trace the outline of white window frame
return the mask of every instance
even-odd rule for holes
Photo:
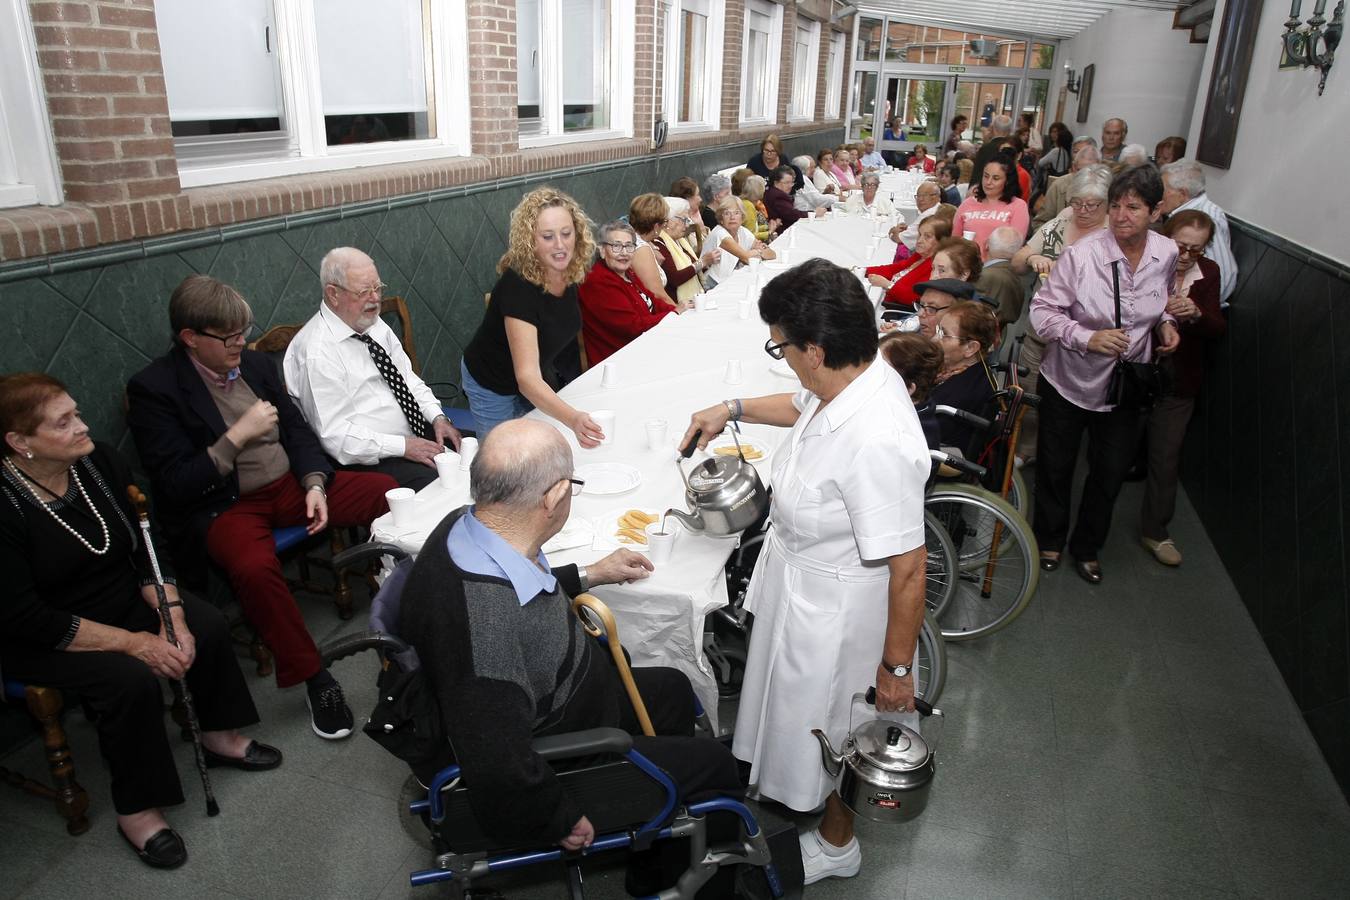
[[[846,33],[838,31],[831,31],[830,38],[829,58],[827,64],[826,94],[824,115],[827,120],[841,117],[842,90],[844,70],[844,55],[846,47]]]
[[[787,119],[789,123],[809,121],[814,118],[820,51],[820,40],[821,26],[820,22],[804,18],[798,18],[794,32],[793,49],[793,73],[791,95]],[[797,80],[797,50],[801,31],[807,31],[805,82],[800,92]]]
[[[749,81],[752,76],[748,59],[744,53],[742,58],[741,91],[739,122],[744,125],[776,124],[783,35],[783,7],[760,0],[745,0],[745,14],[742,38],[742,48],[748,49],[750,42],[750,11],[754,10],[771,18],[768,47],[767,71],[761,76],[767,79],[765,92],[767,115],[748,117],[746,109]]]
[[[697,119],[683,122],[678,120],[680,90],[683,86],[680,59],[680,26],[683,12],[690,4],[689,0],[670,0],[666,24],[663,114],[670,133],[687,133],[720,130],[723,57],[724,56],[725,0],[704,0],[691,4],[707,8],[707,22],[705,40],[704,91],[704,107]]]
[[[467,26],[466,0],[429,0],[432,32],[429,62],[433,68],[435,116],[435,138],[343,146],[327,146],[320,84],[319,45],[312,3],[323,0],[272,0],[284,115],[290,146],[285,156],[234,158],[224,155],[198,159],[179,153],[179,177],[183,188],[469,155],[470,151]]]
[[[27,0],[0,0],[0,208],[36,205],[60,205],[64,199],[40,70],[38,66]]]
[[[609,48],[610,128],[570,132],[563,132],[563,105],[559,96],[562,83],[561,48],[557,45],[561,40],[561,28],[557,26],[561,5],[560,0],[540,0],[541,38],[540,57],[544,77],[541,84],[541,117],[546,121],[545,134],[518,136],[518,146],[522,149],[629,138],[633,135],[633,124],[635,35],[632,23],[635,18],[635,0],[609,0]]]

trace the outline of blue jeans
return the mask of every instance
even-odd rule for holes
[[[472,376],[461,359],[461,385],[469,400],[470,409],[476,421],[478,440],[482,440],[492,428],[506,421],[524,416],[534,407],[520,395],[500,395],[481,386]]]

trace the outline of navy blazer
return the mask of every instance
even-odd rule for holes
[[[222,476],[206,451],[226,432],[225,422],[197,369],[180,345],[133,376],[128,386],[128,422],[143,465],[151,477],[157,513],[169,538],[180,572],[191,580],[205,575],[205,536],[211,520],[238,501],[240,492],[236,471]],[[241,355],[240,376],[257,397],[277,407],[280,443],[298,480],[317,471],[330,481],[333,470],[315,435],[285,390],[273,360],[266,355],[245,349]]]

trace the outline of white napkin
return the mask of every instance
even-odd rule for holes
[[[594,530],[592,525],[588,520],[580,518],[570,519],[562,530],[552,537],[541,548],[546,553],[553,553],[589,545],[594,537]]]

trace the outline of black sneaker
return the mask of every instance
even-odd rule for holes
[[[322,686],[307,686],[306,702],[311,714],[313,730],[319,737],[330,740],[338,740],[348,737],[351,733],[354,722],[353,714],[346,703],[341,686],[330,676]]]

